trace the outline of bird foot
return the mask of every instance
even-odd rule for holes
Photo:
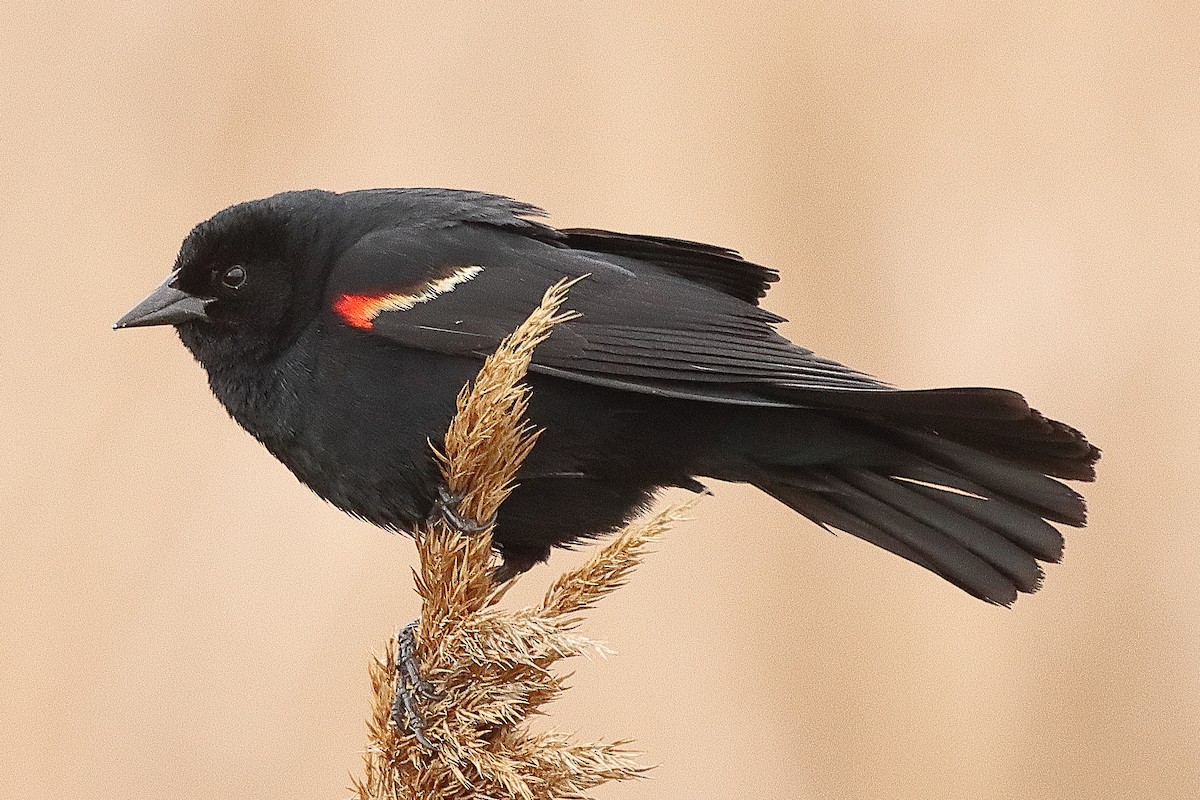
[[[391,710],[392,723],[398,731],[409,731],[424,748],[431,750],[437,749],[426,735],[427,721],[419,706],[419,700],[430,701],[441,698],[430,683],[421,677],[415,650],[415,634],[420,621],[414,620],[403,627],[397,637],[397,651],[396,666],[397,670],[396,691]]]
[[[463,498],[459,495],[453,494],[443,486],[439,486],[438,493],[430,519],[443,521],[460,534],[465,535],[477,534],[493,526],[495,522],[494,516],[488,520],[480,522],[466,517],[458,510]]]

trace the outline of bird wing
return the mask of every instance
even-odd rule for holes
[[[331,272],[326,306],[338,322],[406,347],[451,355],[485,356],[533,310],[548,287],[565,278],[587,277],[571,289],[567,305],[581,316],[557,326],[548,340],[538,347],[531,370],[577,381],[633,391],[718,402],[785,406],[802,404],[786,395],[804,391],[884,389],[888,385],[789,342],[773,329],[783,318],[657,264],[535,240],[491,227],[469,223],[436,227],[397,227],[368,234],[342,256]],[[649,245],[669,250],[674,240],[649,240]]]
[[[558,232],[568,247],[651,263],[668,272],[756,305],[779,276],[775,270],[745,260],[736,251],[717,246],[674,238],[621,233],[597,229],[569,228]]]
[[[779,277],[776,271],[748,261],[731,249],[677,238],[631,234],[588,228],[554,229],[539,219],[547,214],[538,207],[503,196],[472,191],[436,188],[359,190],[341,195],[355,219],[384,224],[408,221],[426,230],[475,224],[573,249],[587,251],[618,263],[629,259],[654,265],[667,272],[754,304]]]

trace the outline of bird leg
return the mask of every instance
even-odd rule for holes
[[[399,730],[410,730],[419,743],[427,749],[434,750],[434,746],[426,736],[427,722],[419,707],[419,701],[437,700],[439,696],[428,681],[421,676],[415,649],[415,634],[420,620],[415,620],[403,627],[397,637],[397,669],[396,692],[391,711],[393,725]],[[463,498],[452,493],[443,486],[439,486],[437,498],[429,517],[430,522],[442,521],[460,534],[466,536],[477,534],[490,528],[494,523],[494,518],[481,522],[466,518],[458,509]]]
[[[491,577],[494,587],[505,583],[530,569],[537,564],[546,560],[550,555],[548,547],[537,549],[510,547],[501,549],[501,563],[494,568]]]
[[[391,711],[392,722],[397,730],[410,730],[419,743],[428,750],[437,749],[424,734],[428,723],[418,706],[418,700],[432,701],[441,697],[428,682],[421,677],[415,650],[415,634],[420,620],[414,620],[403,627],[397,637],[397,671],[396,690]]]
[[[495,522],[494,515],[490,520],[478,521],[467,518],[458,510],[463,498],[458,495],[451,493],[445,486],[438,486],[438,495],[429,518],[432,522],[440,519],[457,532],[465,536],[479,533],[493,526]]]

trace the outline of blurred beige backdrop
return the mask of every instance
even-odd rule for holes
[[[1200,305],[1200,13],[1188,4],[1002,4],[987,12],[956,3],[812,3],[278,4],[243,2],[11,4],[0,7],[0,416],[4,445],[0,458],[0,797],[341,797],[363,748],[368,654],[415,613],[411,543],[349,519],[318,501],[225,416],[169,330],[111,333],[109,324],[166,274],[188,227],[229,203],[290,188],[434,185],[489,189],[546,206],[555,222],[688,237],[734,246],[785,273],[767,305],[792,319],[785,332],[821,352],[905,385],[994,384],[1020,388],[1043,410],[1080,426],[1107,451],[1091,498],[1093,527],[1070,535],[1066,563],[1051,568],[1045,589],[1008,611],[981,605],[924,572],[848,537],[831,537],[755,491],[724,485],[585,629],[620,651],[609,660],[583,664],[551,723],[584,736],[632,737],[658,767],[645,782],[601,789],[599,798],[1185,798],[1200,792],[1200,543],[1198,517]],[[566,554],[528,576],[516,599],[532,598],[573,557]]]

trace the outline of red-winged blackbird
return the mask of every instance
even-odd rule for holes
[[[456,395],[503,336],[512,331],[559,279],[588,275],[571,290],[568,305],[582,317],[558,326],[533,356],[531,420],[545,432],[519,475],[519,486],[500,510],[494,535],[507,577],[546,559],[551,548],[612,531],[645,505],[660,487],[702,488],[697,477],[751,483],[822,526],[849,532],[928,569],[983,600],[1006,605],[1040,585],[1040,562],[1060,559],[1063,538],[1048,521],[1083,526],[1085,501],[1053,477],[1091,481],[1099,451],[1078,431],[1033,411],[1017,392],[984,387],[904,391],[794,345],[773,330],[781,318],[756,305],[778,274],[723,248],[682,240],[585,229],[555,229],[537,221],[540,209],[499,196],[440,188],[348,192],[298,191],[232,206],[196,227],[185,240],[171,276],[115,327],[170,324],[208,373],[211,389],[233,417],[317,494],[345,511],[389,529],[408,530],[436,508],[439,480],[428,442],[439,442],[453,413]]]

